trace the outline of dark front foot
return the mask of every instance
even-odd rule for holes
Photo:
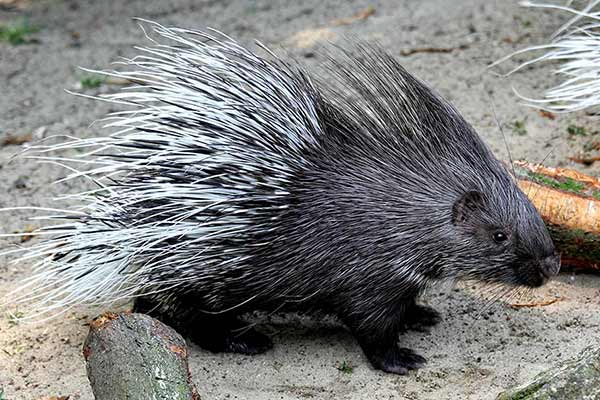
[[[241,328],[238,330],[223,330],[215,331],[211,330],[210,334],[204,333],[195,333],[191,335],[192,341],[201,347],[212,352],[220,352],[237,353],[251,355],[263,353],[272,348],[273,344],[270,338],[252,328]]]
[[[367,347],[363,346],[363,350],[374,368],[390,373],[405,375],[411,370],[417,369],[421,367],[426,363],[426,359],[416,353],[412,350],[407,348],[402,348],[395,344],[391,346],[383,348],[375,348],[368,346]]]
[[[408,308],[407,309],[404,316],[404,328],[407,330],[413,330],[423,332],[427,331],[431,327],[439,323],[442,319],[440,313],[433,308],[415,303]]]

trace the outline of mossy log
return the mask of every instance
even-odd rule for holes
[[[184,339],[171,328],[152,318],[143,314],[121,313],[105,313],[98,317],[91,323],[89,333],[83,348],[83,352],[86,362],[88,376],[96,400],[138,400],[156,399],[199,400],[200,398],[192,382],[188,367],[187,348]]]
[[[559,168],[550,168],[523,162],[515,162],[514,167],[520,188],[524,191],[539,211],[549,229],[557,248],[560,253],[563,266],[579,269],[600,270],[600,180],[596,178],[572,170]]]
[[[582,352],[577,359],[567,361],[539,374],[533,381],[523,386],[507,390],[498,396],[496,400],[569,400],[600,399],[600,348],[589,347]]]

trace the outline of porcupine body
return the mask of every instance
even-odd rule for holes
[[[298,65],[274,57],[262,58],[225,37],[151,24],[155,33],[168,42],[143,49],[143,54],[125,63],[133,69],[115,74],[139,85],[104,99],[134,107],[115,115],[109,124],[116,131],[107,137],[77,140],[58,146],[92,149],[81,158],[97,167],[84,175],[98,183],[98,188],[78,196],[83,208],[55,218],[68,217],[64,224],[44,229],[54,235],[27,255],[41,258],[32,296],[50,308],[136,297],[135,308],[161,318],[208,350],[258,353],[271,347],[270,339],[238,320],[240,314],[252,310],[298,309],[323,311],[337,315],[350,329],[375,368],[402,374],[426,361],[411,350],[398,346],[398,333],[407,327],[437,323],[437,312],[415,302],[427,284],[446,279],[472,279],[516,285],[539,286],[558,271],[558,258],[541,218],[502,165],[455,109],[378,47],[360,43],[332,58],[329,83],[314,79]]]

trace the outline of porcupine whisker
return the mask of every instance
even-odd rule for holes
[[[486,313],[493,305],[499,304],[500,300],[505,298],[515,289],[509,286],[502,290],[498,291],[495,295],[487,300],[481,308],[479,312],[476,313],[475,318],[480,319],[482,315]]]
[[[508,285],[502,284],[497,284],[491,291],[491,295],[492,296],[488,295],[479,311],[475,315],[475,319],[479,319],[489,310],[491,306],[498,303],[500,299],[505,298],[515,288]]]
[[[519,296],[521,292],[522,288],[518,287],[513,287],[513,290],[510,292],[509,293],[504,300],[504,302],[509,305],[514,298]]]
[[[516,180],[516,174],[514,168],[514,163],[505,133],[498,119],[494,102],[492,97],[488,92],[488,97],[491,107],[494,120],[502,136],[506,151],[509,159],[512,175]]]

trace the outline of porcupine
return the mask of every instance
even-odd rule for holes
[[[292,309],[333,313],[349,328],[375,369],[401,374],[422,365],[426,360],[411,349],[400,347],[398,333],[409,327],[434,325],[441,319],[435,310],[416,302],[425,287],[440,280],[478,279],[485,282],[538,287],[559,271],[559,259],[542,219],[506,169],[455,108],[410,73],[379,46],[358,42],[330,57],[329,79],[312,76],[296,62],[282,60],[260,45],[268,54],[260,56],[218,32],[198,32],[148,23],[165,44],[155,42],[125,64],[133,68],[109,73],[138,84],[122,92],[103,96],[104,100],[132,107],[114,114],[107,125],[115,130],[110,136],[69,141],[40,151],[67,148],[92,149],[77,159],[97,167],[74,175],[89,177],[99,187],[76,196],[83,208],[48,217],[67,220],[64,224],[43,228],[39,234],[52,234],[26,255],[38,259],[39,270],[26,297],[44,304],[45,311],[88,303],[100,303],[135,297],[134,308],[167,322],[207,350],[260,354],[273,346],[269,338],[243,322],[239,315],[254,310]]]

